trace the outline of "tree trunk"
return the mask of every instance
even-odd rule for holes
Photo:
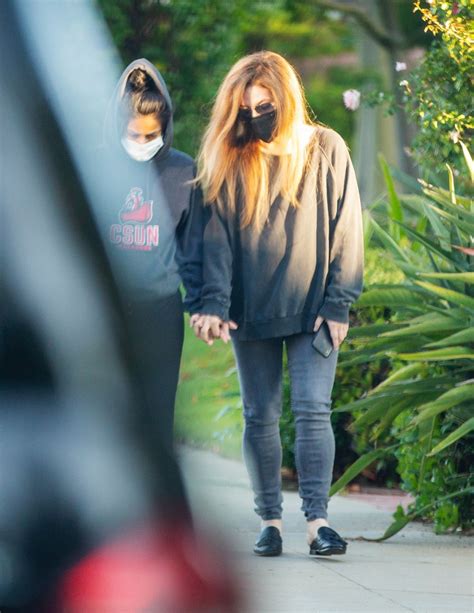
[[[394,0],[386,1],[377,0],[380,18],[386,30],[392,33],[397,43],[386,49],[386,53],[388,57],[389,65],[388,73],[390,80],[390,88],[394,95],[396,108],[395,117],[395,131],[394,135],[396,139],[397,156],[396,161],[398,167],[405,172],[415,176],[415,167],[411,159],[406,153],[411,141],[411,134],[406,114],[403,108],[402,91],[399,82],[403,77],[403,73],[397,72],[395,67],[397,61],[403,61],[405,44],[399,23],[397,8]]]
[[[403,46],[394,0],[361,0],[367,13],[377,23],[393,34],[394,42],[390,48],[383,47],[363,29],[359,25],[360,33],[358,51],[362,68],[368,71],[378,71],[382,76],[384,89],[393,92],[396,102],[396,113],[392,116],[385,116],[381,107],[370,108],[363,106],[357,111],[356,134],[356,143],[354,155],[354,163],[358,177],[362,200],[365,205],[369,204],[385,191],[385,184],[379,168],[378,153],[382,153],[389,163],[414,176],[416,175],[414,164],[406,152],[411,142],[412,135],[402,103],[402,93],[399,82],[404,76],[395,70],[396,62],[404,60],[400,50]]]
[[[355,149],[353,157],[361,195],[361,199],[364,206],[370,205],[384,190],[383,178],[379,169],[378,155],[380,151],[390,162],[395,162],[397,155],[393,135],[393,117],[385,117],[381,107],[372,108],[362,105],[356,113],[356,128]],[[358,25],[360,33],[358,40],[358,52],[361,66],[364,71],[382,73],[383,79],[387,81],[387,69],[386,54],[381,46]],[[363,0],[365,9],[369,14],[377,16],[375,0]]]

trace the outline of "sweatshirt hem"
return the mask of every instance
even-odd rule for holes
[[[270,338],[283,337],[301,333],[313,333],[314,322],[317,316],[317,313],[302,313],[287,317],[273,319],[261,322],[255,321],[246,321],[239,323],[239,328],[231,333],[232,338],[240,341],[255,340],[261,340]]]

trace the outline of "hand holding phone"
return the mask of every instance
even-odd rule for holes
[[[327,322],[323,321],[318,330],[314,335],[312,343],[313,348],[320,353],[323,357],[327,358],[331,354],[334,349],[331,336]]]

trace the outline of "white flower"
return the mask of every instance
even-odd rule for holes
[[[354,111],[358,109],[360,104],[360,99],[361,95],[359,91],[354,89],[350,89],[343,92],[343,99],[345,107],[350,110]]]
[[[460,132],[457,130],[453,130],[449,132],[449,136],[453,143],[455,143],[455,144],[459,142]]]
[[[399,85],[402,87],[406,87],[410,84],[409,83],[407,80],[404,80],[400,81]]]
[[[395,65],[395,70],[398,72],[403,71],[407,69],[407,66],[405,62],[401,62],[397,61]]]

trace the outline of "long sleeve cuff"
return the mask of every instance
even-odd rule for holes
[[[229,309],[223,304],[218,301],[214,300],[215,301],[204,301],[202,305],[201,314],[208,315],[213,315],[217,316],[224,321],[229,321]]]
[[[319,311],[318,315],[322,316],[324,319],[329,320],[336,321],[342,323],[348,323],[349,319],[349,305],[337,303],[329,300],[326,300],[323,305]]]
[[[184,310],[190,314],[188,315],[200,314],[203,312],[202,307],[200,302],[193,301],[192,303],[188,303],[184,300]]]

